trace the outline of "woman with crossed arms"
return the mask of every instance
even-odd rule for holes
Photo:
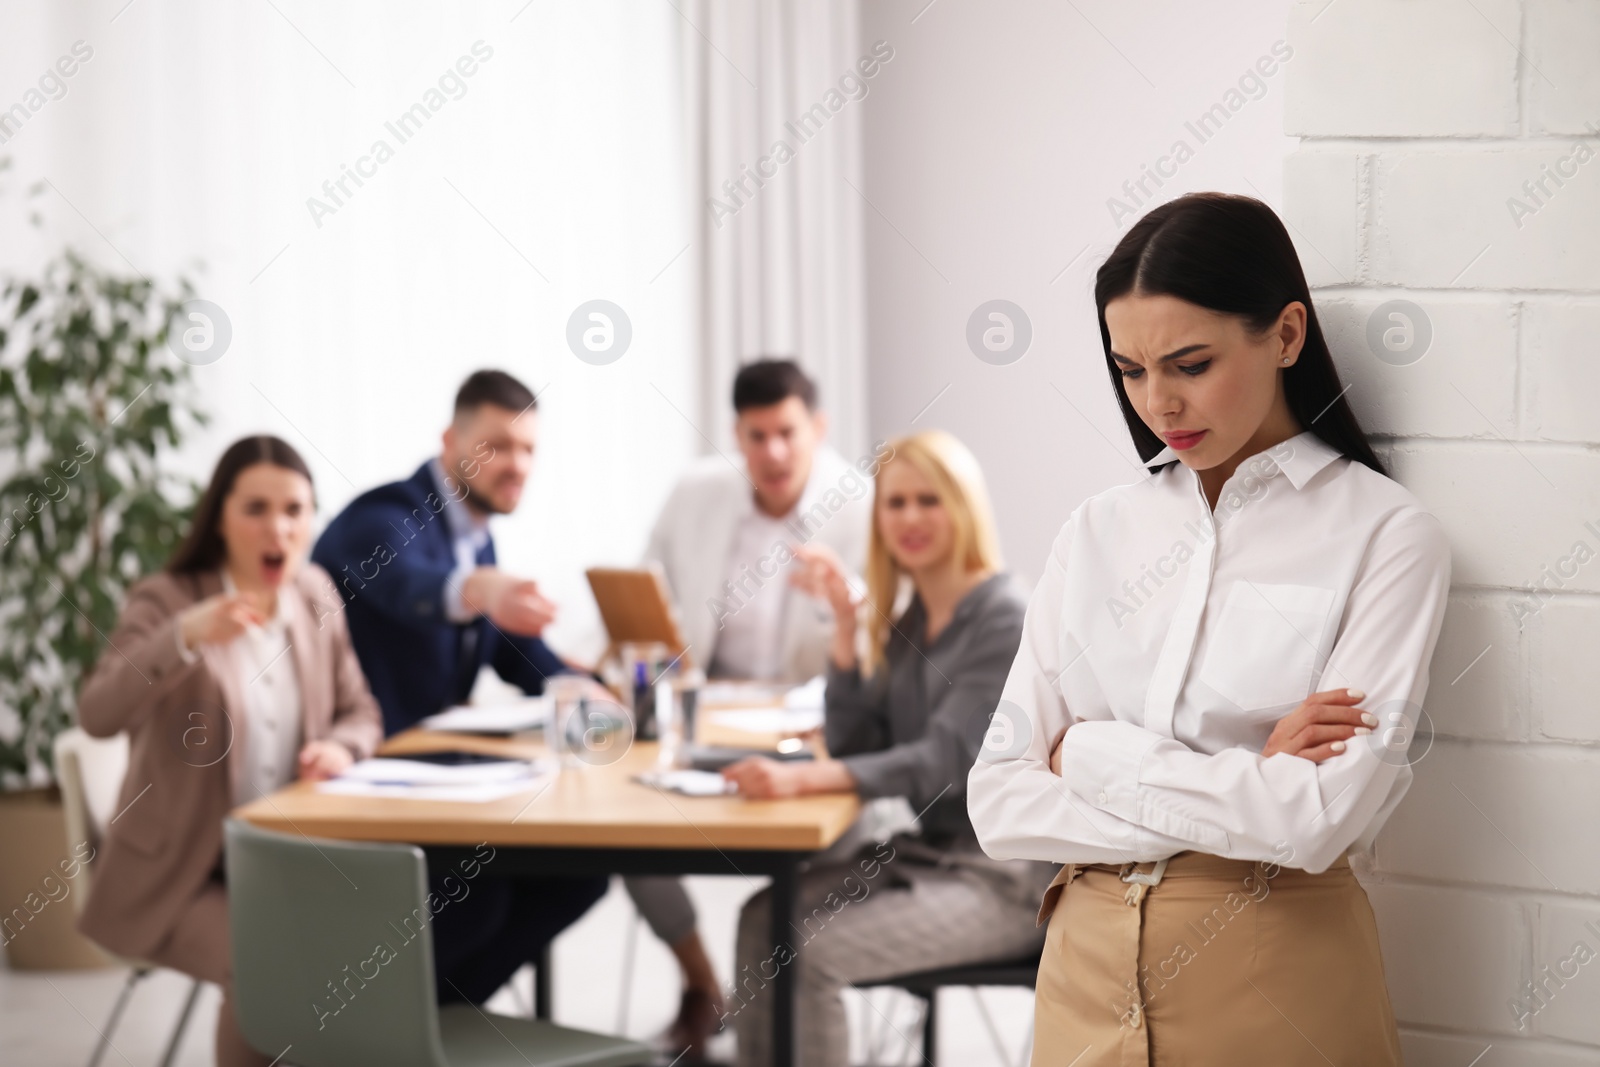
[[[1247,1063],[1396,1067],[1402,1062],[1372,911],[1345,853],[1369,847],[1413,778],[1404,745],[1418,721],[1450,582],[1450,548],[1440,522],[1384,471],[1347,406],[1290,237],[1270,208],[1248,197],[1193,193],[1152,210],[1127,233],[1097,274],[1096,296],[1104,357],[1129,431],[1151,477],[1088,498],[1067,519],[1046,562],[984,751],[969,773],[969,812],[987,854],[1063,864],[1038,913],[1049,925],[1036,990],[1034,1065],[1231,1067]]]

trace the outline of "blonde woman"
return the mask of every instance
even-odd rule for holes
[[[1068,518],[1046,562],[986,748],[970,774],[970,814],[989,855],[1062,863],[1039,914],[1050,923],[1037,984],[1033,1064],[1087,1067],[1324,1064],[1399,1067],[1401,1056],[1372,909],[1345,853],[1369,847],[1413,778],[1405,743],[1418,723],[1450,584],[1450,545],[1440,522],[1383,470],[1346,402],[1291,239],[1277,215],[1256,199],[1204,192],[1158,206],[1132,227],[1099,270],[1096,287],[1103,356],[1133,441],[1152,476],[1088,498]]]
[[[746,797],[769,798],[852,791],[865,799],[904,796],[920,818],[920,836],[897,836],[878,844],[854,834],[813,864],[800,880],[794,938],[785,945],[768,944],[768,894],[761,892],[744,907],[739,927],[737,971],[724,1019],[738,1030],[738,1064],[751,1066],[771,1063],[768,985],[778,966],[796,966],[798,1061],[804,1067],[844,1067],[848,1062],[848,1024],[840,994],[847,985],[914,971],[1035,952],[1042,939],[1034,924],[1037,896],[1050,876],[1033,864],[993,861],[981,853],[965,808],[965,784],[1020,639],[1025,597],[1001,567],[997,536],[981,470],[971,452],[946,432],[925,432],[896,441],[877,475],[864,602],[852,592],[845,568],[833,553],[817,545],[800,547],[796,584],[830,604],[835,617],[825,699],[825,736],[832,758],[807,764],[748,759],[724,770]]]

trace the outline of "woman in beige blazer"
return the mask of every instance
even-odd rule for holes
[[[130,735],[130,765],[80,925],[85,934],[114,952],[151,961],[220,985],[224,993],[216,1033],[216,1060],[223,1067],[271,1062],[244,1042],[234,1010],[221,822],[230,809],[298,778],[327,778],[372,753],[382,736],[381,718],[350,644],[339,596],[327,574],[308,561],[314,505],[311,475],[301,457],[283,440],[262,435],[237,441],[222,455],[188,533],[163,572],[133,586],[108,646],[79,696],[79,722],[93,736]]]

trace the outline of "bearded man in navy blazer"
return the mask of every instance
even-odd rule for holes
[[[536,450],[536,396],[521,383],[501,370],[481,370],[470,375],[459,389],[439,456],[423,463],[409,478],[362,493],[329,523],[311,554],[342,592],[353,647],[382,711],[386,734],[396,733],[452,705],[466,702],[482,667],[488,664],[502,679],[538,695],[550,676],[572,670],[539,636],[557,611],[534,581],[499,569],[488,525],[492,515],[512,513],[520,501]],[[435,965],[441,999],[482,1002],[606,891],[607,879],[485,878],[475,885],[470,898],[441,911],[435,918]],[[637,907],[678,958],[686,987],[713,1003],[720,995],[688,898],[675,879],[632,879],[627,883]],[[596,696],[611,698],[596,681]]]
[[[498,569],[487,519],[515,508],[531,467],[535,443],[535,395],[509,375],[495,370],[471,374],[457,394],[453,421],[443,436],[442,455],[423,464],[411,477],[361,494],[327,526],[311,557],[331,575],[343,596],[352,643],[390,734],[415,725],[420,719],[466,700],[483,664],[531,694],[542,693],[547,677],[570,669],[538,636],[556,612],[534,583]],[[494,877],[493,862],[484,864],[485,874],[463,895],[461,880],[430,862],[430,889],[452,902],[433,917],[436,983],[440,1002],[483,1002],[607,891],[607,878]]]
[[[490,515],[513,512],[521,497],[535,451],[536,400],[521,382],[498,370],[471,374],[457,394],[453,421],[443,434],[441,455],[422,464],[410,477],[363,493],[329,524],[314,549],[313,559],[328,571],[344,596],[352,641],[382,711],[387,733],[394,734],[445,708],[466,701],[483,665],[530,694],[542,694],[547,677],[570,669],[539,637],[556,612],[535,581],[500,571],[488,525]]]

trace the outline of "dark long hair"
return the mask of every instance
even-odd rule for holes
[[[1386,475],[1346,401],[1308,289],[1305,275],[1287,230],[1272,209],[1255,198],[1214,192],[1190,193],[1153,209],[1135,223],[1096,273],[1095,298],[1106,363],[1120,407],[1141,460],[1147,461],[1167,446],[1143,421],[1128,400],[1120,370],[1112,357],[1105,310],[1109,301],[1137,291],[1140,295],[1168,295],[1217,312],[1241,316],[1254,333],[1269,328],[1288,304],[1299,300],[1307,308],[1306,335],[1299,358],[1282,372],[1288,406],[1300,425],[1345,456]]]
[[[312,483],[312,475],[304,460],[292,446],[275,436],[258,435],[241,439],[230,446],[219,459],[208,486],[198,504],[189,531],[165,566],[167,571],[176,574],[195,574],[220,567],[226,558],[226,546],[219,531],[224,502],[232,491],[241,471],[258,463],[266,463],[298,473]]]

